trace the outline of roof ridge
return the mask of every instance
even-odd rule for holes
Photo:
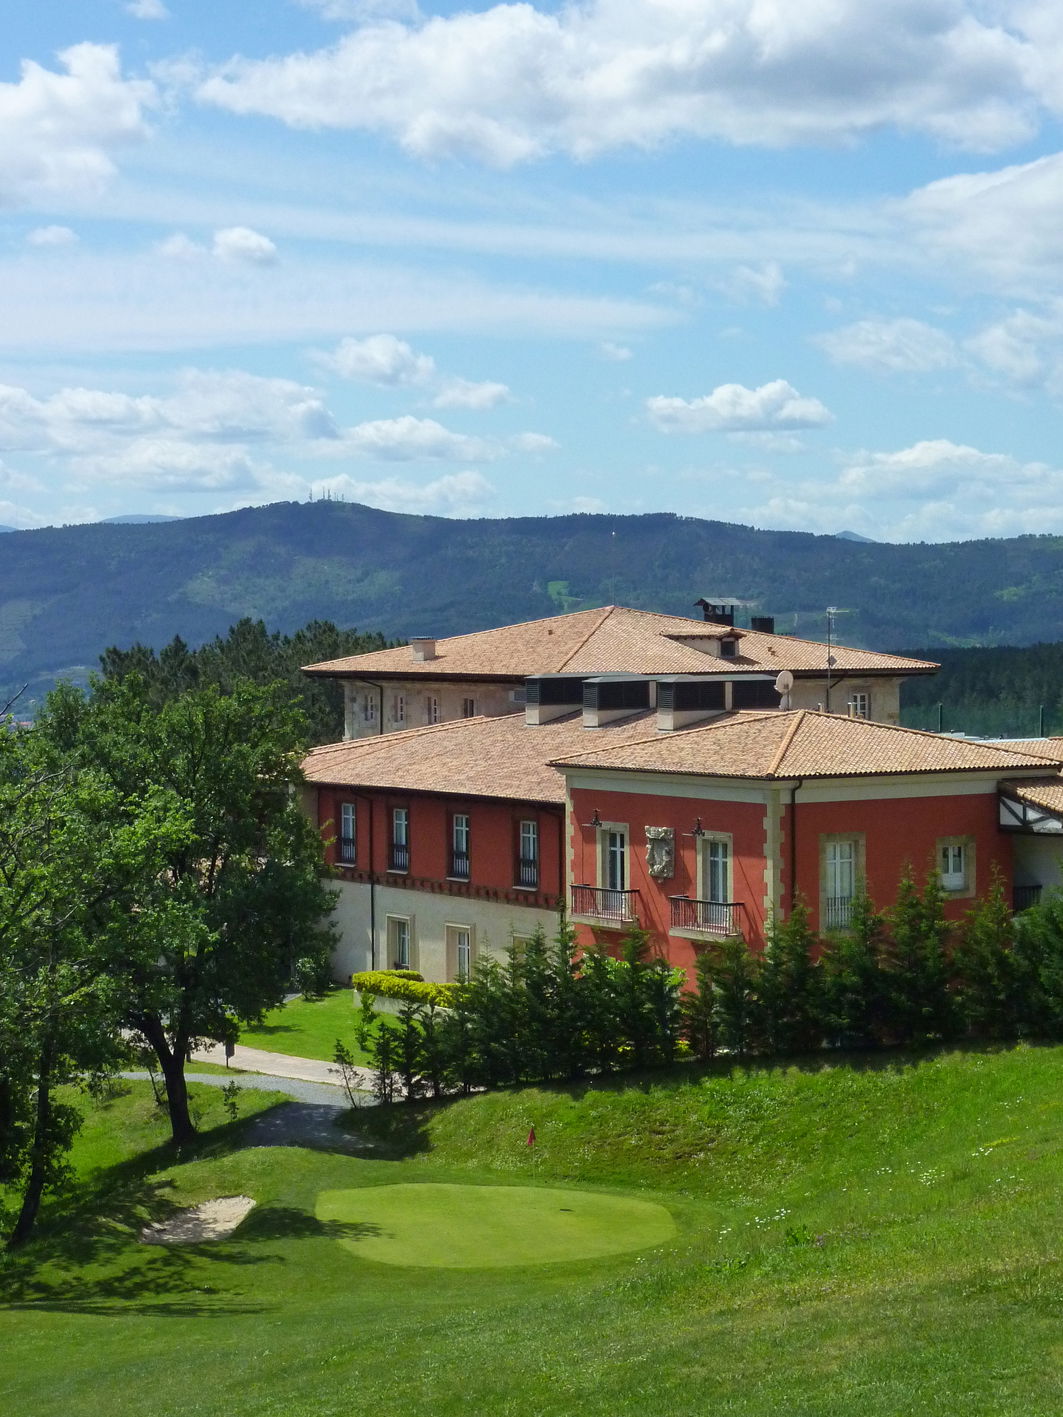
[[[600,618],[580,641],[579,643],[561,663],[557,672],[561,672],[574,656],[580,652],[594,633],[599,629],[618,607],[612,604],[602,608],[603,612]]]
[[[831,650],[839,649],[861,654],[874,655],[884,659],[905,660],[910,663],[934,665],[938,668],[942,667],[938,662],[921,659],[908,655],[900,655],[885,651],[876,651],[838,642],[830,645]],[[779,639],[793,643],[816,646],[827,649],[826,642],[790,634],[783,634],[777,631],[769,632],[750,629],[744,633],[768,639]],[[823,669],[828,668],[824,663]]]
[[[866,726],[934,740],[937,744],[943,741],[961,744],[968,743],[1014,757],[1027,758],[1039,755],[1031,751],[1024,753],[1017,750],[1003,748],[995,740],[965,738],[923,729],[919,729],[896,723],[890,723],[869,719],[820,711],[820,716],[848,723],[859,723]]]
[[[803,709],[795,712],[793,721],[788,728],[767,770],[767,777],[776,777],[786,752],[787,753],[799,728],[803,723],[808,711]]]

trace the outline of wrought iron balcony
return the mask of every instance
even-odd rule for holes
[[[1033,885],[1014,885],[1013,890],[1013,913],[1020,913],[1035,905],[1039,904],[1042,890],[1042,884]]]
[[[528,888],[537,888],[539,883],[539,861],[535,858],[522,858],[518,858],[516,884],[521,887]]]
[[[722,936],[741,934],[740,923],[741,902],[718,902],[682,896],[669,897],[671,908],[671,926],[672,930],[701,931]]]
[[[467,881],[470,877],[470,858],[467,852],[452,851],[450,861],[449,878]]]
[[[409,868],[409,844],[391,842],[389,848],[389,855],[388,870],[396,872],[407,872]]]
[[[822,923],[822,928],[827,931],[836,930],[845,930],[850,928],[853,903],[853,897],[849,896],[842,897],[829,897],[825,899]]]
[[[337,857],[340,862],[346,864],[353,864],[356,859],[356,845],[355,838],[340,836],[337,843]]]
[[[640,893],[636,890],[619,890],[607,888],[599,888],[581,884],[572,886],[572,913],[577,916],[590,917],[608,924],[625,925],[636,921]]]

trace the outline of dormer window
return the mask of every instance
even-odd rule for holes
[[[726,637],[720,639],[720,653],[721,657],[727,657],[731,658],[736,657],[737,651],[737,639],[732,637]]]

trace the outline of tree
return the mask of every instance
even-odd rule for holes
[[[763,965],[760,957],[753,954],[742,937],[734,936],[721,941],[713,953],[711,966],[715,1007],[714,1018],[717,1039],[720,1045],[739,1058],[744,1058],[762,1043],[764,1028],[764,1012],[759,990]]]
[[[760,990],[763,1001],[767,1047],[771,1053],[798,1053],[811,1051],[821,1045],[824,1033],[823,998],[820,976],[812,957],[817,940],[810,926],[808,908],[798,899],[784,922],[773,916],[769,924],[766,950],[761,969]]]
[[[977,1037],[1012,1038],[1017,1035],[1021,1013],[1013,919],[1000,874],[994,871],[989,892],[968,914],[961,927],[952,959],[956,977],[956,1001],[961,1020],[967,1032]]]
[[[164,1079],[174,1141],[182,1144],[194,1137],[184,1073],[188,1055],[199,1040],[227,1041],[284,999],[300,960],[310,967],[330,950],[332,936],[326,921],[333,902],[323,877],[322,844],[316,828],[301,812],[295,795],[305,725],[280,686],[236,685],[227,696],[210,686],[156,704],[144,680],[134,675],[98,685],[90,700],[68,687],[54,695],[36,731],[83,767],[91,766],[112,786],[115,800],[100,827],[134,821],[137,803],[148,790],[185,830],[170,837],[158,866],[142,872],[136,882],[134,907],[110,940],[109,968],[121,983],[123,1022],[145,1038],[157,1055]]]
[[[891,1027],[895,1041],[901,1043],[920,1043],[952,1037],[955,1029],[955,1008],[949,989],[950,969],[946,946],[949,928],[943,912],[943,898],[937,870],[932,867],[920,892],[909,869],[902,877],[894,906],[888,913],[889,929],[884,956],[890,1000]]]
[[[137,880],[159,868],[163,846],[182,834],[184,824],[171,818],[167,804],[148,792],[125,822],[100,831],[99,822],[113,816],[114,793],[98,774],[61,759],[41,734],[16,734],[3,727],[0,731],[0,1181],[21,1188],[21,1202],[8,1245],[19,1246],[31,1235],[45,1191],[65,1178],[65,1156],[81,1119],[77,1107],[57,1099],[57,1089],[113,1069],[121,1057],[119,981],[108,967],[109,951],[127,922]]]
[[[826,1029],[831,1042],[841,1047],[866,1047],[881,1043],[889,1030],[890,997],[888,992],[889,980],[883,971],[881,958],[884,945],[885,921],[866,894],[860,894],[852,900],[849,929],[829,938],[822,962],[824,981],[824,1013]]]

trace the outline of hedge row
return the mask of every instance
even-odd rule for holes
[[[452,1000],[453,986],[426,982],[416,971],[397,970],[393,971],[367,971],[351,975],[352,987],[359,992],[426,1005],[433,1004],[439,1007],[450,1007]]]

